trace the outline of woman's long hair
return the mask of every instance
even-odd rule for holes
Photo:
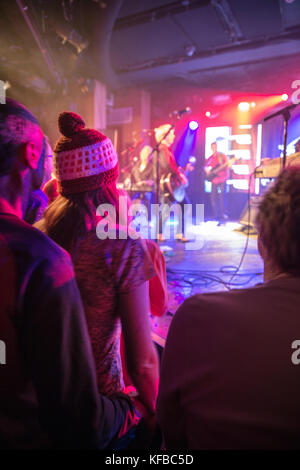
[[[42,224],[42,230],[53,240],[71,254],[74,259],[78,244],[82,238],[86,235],[89,230],[88,226],[88,222],[95,226],[97,222],[96,210],[100,204],[110,204],[114,206],[116,215],[118,221],[120,215],[119,206],[119,198],[122,194],[117,188],[115,182],[109,186],[82,193],[73,194],[66,196],[59,195],[49,206],[44,213]]]

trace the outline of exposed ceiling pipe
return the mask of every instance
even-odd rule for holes
[[[294,40],[298,41],[300,37],[300,27],[297,31],[287,32],[277,34],[267,37],[261,37],[253,39],[247,39],[241,40],[237,43],[229,43],[205,50],[201,51],[195,51],[192,56],[184,55],[169,57],[171,56],[165,56],[140,63],[120,67],[118,71],[120,75],[124,75],[128,73],[164,66],[171,66],[177,64],[181,64],[184,62],[188,62],[192,63],[198,59],[204,59],[208,57],[216,57],[217,55],[222,56],[223,53],[230,52],[241,51],[263,47],[276,43],[281,44],[285,44],[289,40]]]
[[[236,42],[243,39],[243,34],[239,24],[235,17],[231,8],[227,0],[212,0],[211,3],[217,12],[218,16],[219,16],[225,30],[229,34],[232,41]]]
[[[106,84],[110,89],[116,89],[120,87],[120,85],[118,77],[112,68],[110,56],[110,47],[112,32],[115,23],[124,0],[111,0],[106,4],[106,8],[99,9],[99,21],[95,22],[94,31],[94,55],[97,74],[100,80]]]
[[[49,70],[51,74],[58,84],[61,84],[61,78],[55,67],[54,63],[39,33],[33,24],[27,12],[28,7],[24,6],[22,0],[15,0],[19,8],[21,13],[25,20],[40,50]]]
[[[151,22],[182,13],[196,9],[208,6],[211,0],[184,0],[178,1],[178,0],[173,2],[161,5],[157,7],[146,10],[124,17],[117,19],[115,26],[115,30],[118,30],[130,28],[134,26]]]

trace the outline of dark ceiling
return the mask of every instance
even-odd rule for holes
[[[295,79],[300,79],[300,0],[176,0],[0,0],[0,79],[9,81],[12,87],[26,88],[45,94],[58,90],[63,94],[73,82],[83,91],[89,78],[97,78],[103,81],[112,89],[134,85],[152,88],[188,86],[263,93],[277,93],[287,89]]]

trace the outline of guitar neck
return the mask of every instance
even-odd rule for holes
[[[216,169],[217,171],[221,171],[226,168],[231,166],[234,162],[236,159],[236,157],[234,157],[230,159],[222,164],[217,166]]]
[[[219,171],[223,171],[222,170],[229,166],[229,162],[226,162],[217,167],[218,172]]]
[[[190,164],[188,164],[183,168],[181,169],[181,173],[183,173],[186,177],[188,173],[192,171],[189,167],[188,165]]]

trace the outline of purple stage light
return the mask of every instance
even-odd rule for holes
[[[189,124],[189,126],[190,130],[195,131],[199,128],[199,126],[198,122],[194,121],[190,121]]]

